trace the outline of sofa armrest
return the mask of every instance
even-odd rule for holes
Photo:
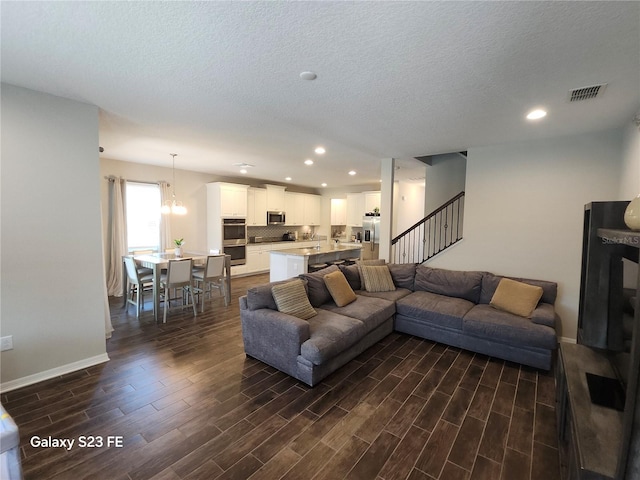
[[[534,323],[543,325],[555,328],[556,320],[556,316],[554,306],[550,304],[546,303],[541,303],[533,310],[531,317],[531,321]]]
[[[288,371],[286,367],[294,367],[302,345],[310,336],[309,323],[305,320],[270,309],[265,308],[256,310],[241,310],[242,335],[246,354],[284,370]]]

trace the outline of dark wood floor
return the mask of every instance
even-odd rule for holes
[[[554,380],[550,374],[412,337],[394,333],[312,389],[253,359],[244,357],[237,299],[251,284],[267,282],[265,275],[233,280],[232,304],[226,309],[221,299],[195,319],[186,313],[172,313],[166,325],[156,326],[147,313],[138,321],[132,306],[126,313],[118,299],[111,304],[115,332],[107,347],[112,361],[2,395],[2,402],[20,428],[23,467],[26,479],[253,479],[438,479],[447,480],[470,479],[558,479],[559,471],[554,404]],[[80,436],[122,436],[125,447],[79,448]],[[31,437],[76,439],[73,449],[35,447],[30,444]]]

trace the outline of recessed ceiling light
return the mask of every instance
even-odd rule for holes
[[[317,78],[317,74],[313,72],[309,71],[305,71],[300,73],[300,78],[304,80],[310,80],[308,81],[314,80]]]
[[[322,183],[321,186],[323,187],[327,187],[327,183]]]
[[[285,179],[286,181],[290,181],[293,179],[290,177],[286,177]]]
[[[352,176],[356,175],[356,171],[352,170],[347,173]]]
[[[318,146],[320,147],[316,147],[314,151],[316,152],[314,153],[321,155],[325,153],[326,151],[324,147]]]
[[[247,170],[243,168],[243,169],[240,170],[241,175],[242,174],[246,174],[247,172]]]
[[[305,165],[313,165],[313,160],[309,159],[307,159],[304,161]]]
[[[536,109],[531,111],[527,114],[526,118],[530,120],[537,120],[542,118],[546,116],[547,114],[548,113],[544,110],[540,109]]]

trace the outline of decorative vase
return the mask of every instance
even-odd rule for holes
[[[183,257],[182,256],[182,247],[175,247],[174,253],[177,258]]]
[[[640,231],[640,194],[629,203],[625,211],[624,217],[624,221],[627,226],[632,230],[636,231]]]

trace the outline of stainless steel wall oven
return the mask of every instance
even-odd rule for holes
[[[246,251],[247,237],[246,220],[241,218],[222,218],[223,246],[224,253],[230,255],[231,259],[231,265],[241,265],[246,264]]]

